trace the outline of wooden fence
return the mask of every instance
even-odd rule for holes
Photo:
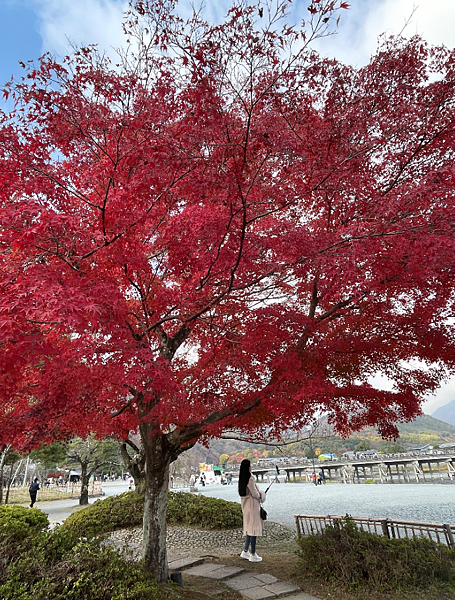
[[[390,538],[399,538],[425,537],[441,543],[445,544],[450,548],[455,549],[455,526],[444,524],[404,521],[385,519],[379,519],[355,517],[350,517],[354,523],[367,531]],[[327,525],[333,526],[337,523],[340,523],[345,517],[329,515],[325,516],[313,515],[299,515],[294,515],[298,538],[310,535],[316,535],[323,532]]]

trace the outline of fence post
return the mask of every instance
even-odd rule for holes
[[[445,531],[449,547],[453,549],[455,548],[455,543],[453,533],[450,525],[444,523],[443,527]]]
[[[296,524],[297,533],[297,537],[300,538],[302,537],[301,532],[300,524],[299,520],[299,516],[298,515],[294,515]]]
[[[388,521],[386,518],[385,520],[381,520],[381,525],[384,537],[390,538],[390,533],[388,527]]]
[[[389,528],[389,537],[395,539],[396,537],[395,531],[395,527],[393,522],[388,520]]]

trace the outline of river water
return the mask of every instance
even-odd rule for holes
[[[455,484],[341,484],[329,483],[316,486],[311,483],[274,483],[268,493],[267,500],[264,506],[268,513],[268,520],[295,528],[293,514],[326,515],[337,515],[344,516],[348,514],[354,517],[385,518],[400,520],[448,524],[455,525]],[[237,485],[209,485],[204,488],[198,486],[198,491],[205,495],[238,502]],[[265,490],[267,484],[257,483],[260,489]]]

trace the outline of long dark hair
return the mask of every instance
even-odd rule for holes
[[[243,459],[240,466],[238,485],[238,492],[241,497],[245,497],[247,494],[247,487],[249,480],[251,476],[250,469],[251,462],[247,459]]]

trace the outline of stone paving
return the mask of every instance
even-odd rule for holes
[[[238,567],[228,567],[223,565],[210,563],[203,563],[187,568],[184,573],[195,576],[218,580],[223,582],[226,586],[236,591],[249,600],[269,600],[279,598],[286,597],[286,600],[319,600],[319,599],[303,592],[299,587],[287,582],[280,581],[275,577],[269,574],[248,573],[244,568]],[[172,561],[169,568],[173,568]]]

